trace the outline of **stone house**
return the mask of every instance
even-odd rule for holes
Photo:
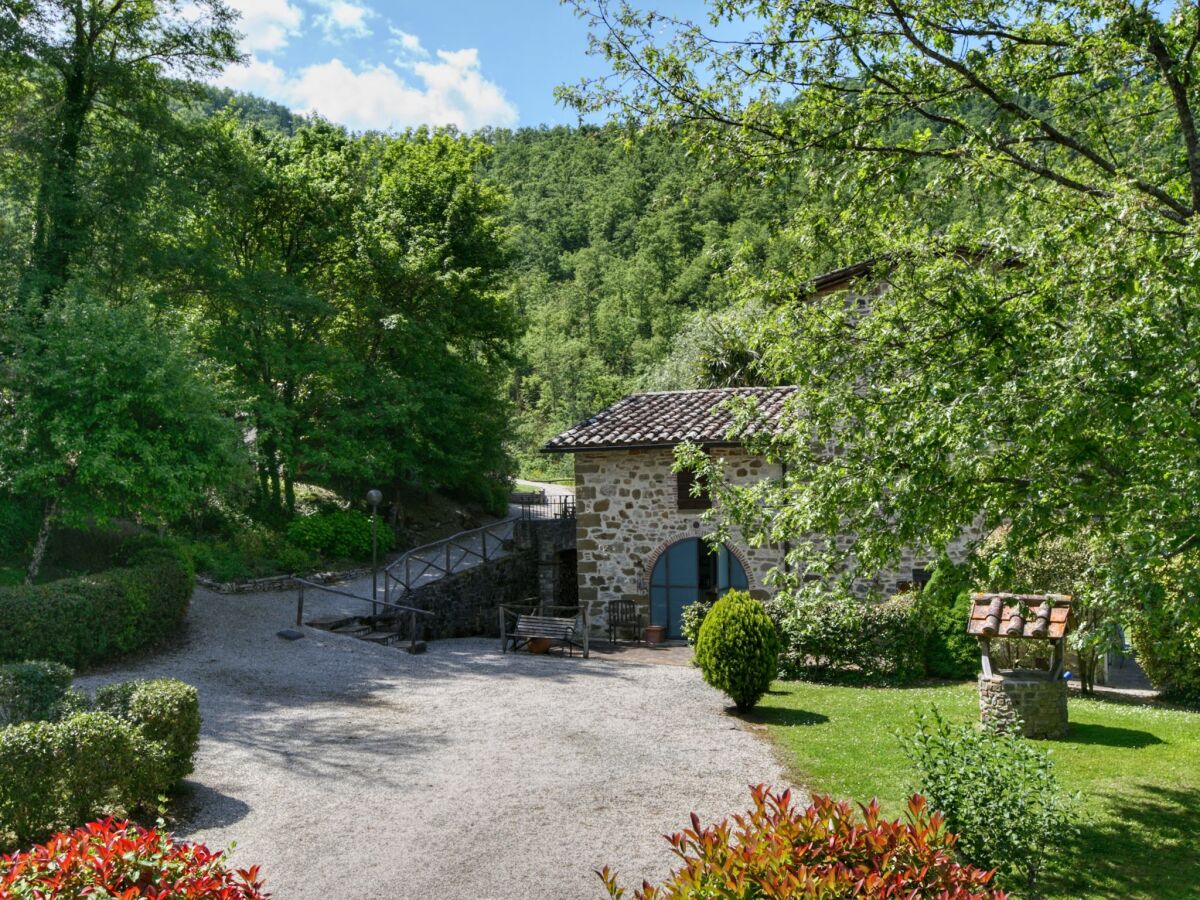
[[[721,404],[734,396],[756,396],[761,419],[755,429],[775,428],[793,387],[773,387],[652,392],[628,396],[549,441],[542,451],[573,454],[575,464],[578,597],[597,631],[606,627],[608,601],[627,598],[639,604],[645,622],[667,626],[668,637],[679,638],[682,608],[702,597],[717,597],[731,588],[742,588],[762,597],[770,594],[768,574],[785,563],[783,546],[750,547],[735,530],[729,541],[714,550],[704,538],[711,530],[703,521],[707,498],[692,496],[691,474],[673,472],[675,446],[689,440],[724,460],[728,479],[738,485],[781,475],[779,465],[752,454],[727,436],[733,417]],[[897,570],[880,574],[875,584],[887,592],[910,583],[923,582],[930,557],[908,553]]]

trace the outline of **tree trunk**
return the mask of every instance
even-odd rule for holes
[[[59,498],[55,497],[47,503],[42,523],[35,542],[25,580],[26,585],[32,585],[40,569],[46,550],[54,519],[56,515],[59,503]]]

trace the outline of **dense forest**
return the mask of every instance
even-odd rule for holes
[[[35,578],[53,534],[117,521],[245,543],[245,532],[258,535],[242,556],[287,556],[276,541],[316,491],[359,507],[367,487],[382,487],[392,509],[414,487],[496,508],[514,475],[564,475],[566,465],[536,452],[545,438],[629,391],[751,379],[740,334],[749,315],[730,275],[784,253],[772,237],[799,195],[779,184],[726,183],[703,171],[668,132],[634,135],[618,126],[361,135],[269,102],[202,84],[235,54],[231,23],[217,14],[179,25],[148,8],[91,22],[95,9],[34,3],[21,31],[3,34],[0,116],[15,125],[0,137],[0,296],[4,309],[0,379],[0,555]]]

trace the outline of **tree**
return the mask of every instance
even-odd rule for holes
[[[129,125],[140,126],[162,122],[170,101],[186,94],[190,88],[177,78],[198,78],[218,73],[224,64],[237,60],[235,14],[220,0],[69,0],[18,0],[5,4],[0,19],[0,74],[18,80],[22,86],[21,110],[32,120],[9,135],[37,160],[37,186],[27,270],[27,283],[45,301],[66,282],[76,255],[87,247],[88,220],[104,213],[88,207],[86,169],[91,162],[96,143]]]
[[[787,175],[834,198],[794,225],[792,263],[748,280],[744,291],[781,304],[759,333],[762,370],[776,382],[799,384],[788,425],[780,435],[751,442],[788,465],[786,479],[724,494],[724,510],[760,539],[791,543],[796,561],[869,572],[896,559],[903,545],[943,546],[968,523],[1008,524],[1014,549],[1086,527],[1105,550],[1107,587],[1125,597],[1139,595],[1163,558],[1196,552],[1200,532],[1200,431],[1196,230],[1200,209],[1200,143],[1195,125],[1200,12],[1194,4],[1102,3],[1069,7],[1051,3],[792,0],[782,4],[719,0],[704,27],[654,13],[581,0],[577,5],[594,27],[593,48],[608,59],[615,75],[564,93],[583,110],[614,108],[646,125],[669,123],[709,165],[772,181]],[[864,303],[814,289],[812,262],[832,250],[845,261],[874,260],[853,291]],[[840,549],[825,538],[837,532],[855,536]]]
[[[42,521],[29,561],[27,577],[31,583],[37,575],[51,530],[57,523],[88,528],[120,515],[145,523],[164,522],[188,510],[210,488],[223,482],[236,465],[237,438],[233,425],[211,383],[199,374],[204,368],[162,322],[152,326],[140,308],[112,309],[87,296],[67,295],[41,318],[37,327],[20,329],[15,350],[0,374],[0,398],[5,406],[0,421],[0,487],[9,495],[37,497],[44,502]]]

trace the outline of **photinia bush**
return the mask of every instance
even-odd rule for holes
[[[639,900],[712,897],[763,898],[931,898],[954,900],[1005,900],[1004,892],[988,888],[994,873],[955,862],[956,836],[946,830],[940,813],[929,814],[925,800],[917,794],[909,801],[906,821],[881,819],[877,802],[861,808],[861,819],[849,803],[819,796],[803,811],[792,805],[790,790],[775,794],[762,784],[751,788],[754,806],[749,812],[704,828],[693,812],[691,828],[667,838],[683,864],[659,887],[645,882],[633,894]],[[598,872],[613,899],[625,895],[607,866]]]
[[[263,889],[257,865],[246,869],[229,869],[224,851],[210,851],[205,845],[176,842],[169,833],[108,819],[54,835],[48,842],[26,851],[0,858],[0,897],[51,899],[83,896],[183,900],[190,898],[209,900],[258,900],[269,897]]]

